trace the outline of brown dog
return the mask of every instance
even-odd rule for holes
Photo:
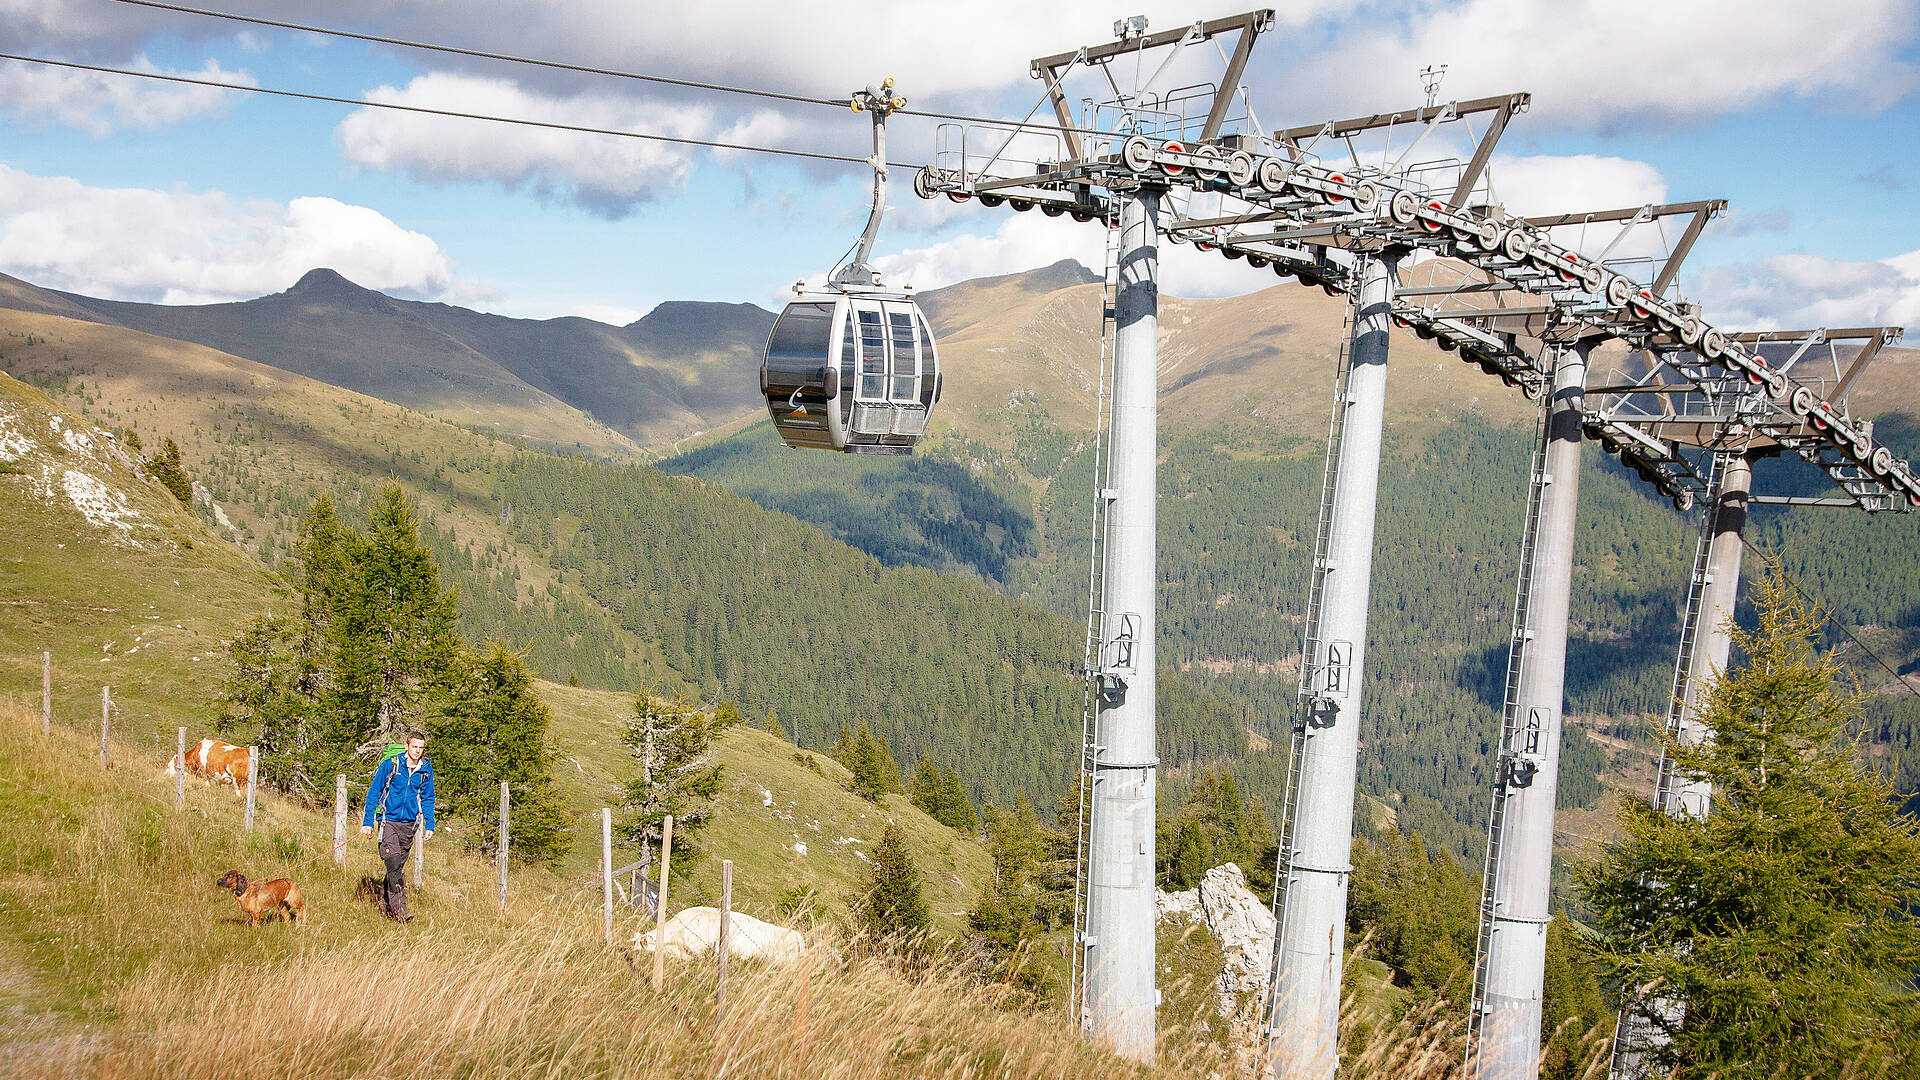
[[[298,887],[290,878],[279,878],[250,884],[247,878],[237,870],[230,870],[215,882],[220,888],[232,890],[241,908],[249,915],[250,925],[258,926],[263,914],[280,913],[285,920],[305,921],[305,905]]]

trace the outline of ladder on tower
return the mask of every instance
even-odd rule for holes
[[[1552,479],[1545,474],[1552,394],[1541,394],[1529,481],[1529,494],[1523,533],[1502,715],[1502,727],[1496,759],[1497,773],[1491,802],[1483,868],[1482,893],[1478,923],[1466,1062],[1463,1076],[1470,1080],[1476,1075],[1476,1059],[1482,1045],[1492,924],[1496,915],[1496,884],[1501,863],[1508,792],[1514,786],[1523,786],[1530,779],[1526,760],[1519,756],[1526,719],[1519,697],[1523,659],[1533,635],[1530,610],[1534,555],[1538,538],[1544,485]]]
[[[1121,234],[1117,203],[1107,210],[1105,265],[1101,305],[1102,328],[1096,378],[1096,418],[1092,443],[1093,511],[1089,560],[1088,608],[1082,670],[1084,679],[1082,731],[1077,788],[1076,852],[1073,939],[1070,968],[1069,1013],[1084,1030],[1089,1021],[1085,999],[1088,943],[1086,933],[1095,762],[1099,753],[1100,672],[1104,650],[1104,554],[1109,514],[1114,494],[1110,478],[1109,432],[1120,269]]]
[[[1722,455],[1715,453],[1712,458],[1707,483],[1707,494],[1681,629],[1680,641],[1665,726],[1668,740],[1676,739],[1686,716],[1686,692],[1693,678],[1692,664],[1705,590],[1710,582],[1710,561],[1713,538],[1716,529],[1724,471]],[[1673,813],[1672,800],[1676,777],[1664,743],[1657,765],[1654,805],[1663,812]]]
[[[1351,333],[1354,309],[1350,301],[1342,325],[1319,512],[1302,645],[1298,698],[1292,723],[1289,764],[1282,805],[1282,832],[1271,908],[1276,921],[1276,945],[1272,959],[1264,1017],[1269,1028],[1273,1021],[1282,962],[1279,943],[1285,940],[1286,888],[1292,874],[1301,771],[1317,695],[1325,689],[1320,673],[1323,666],[1321,624],[1327,579],[1334,568],[1330,565],[1329,554],[1349,391]]]

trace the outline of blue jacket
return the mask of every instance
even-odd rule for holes
[[[431,760],[423,757],[418,769],[408,768],[405,753],[383,760],[376,770],[366,798],[363,825],[372,827],[378,817],[383,820],[400,821],[423,820],[425,829],[435,830],[433,770]]]

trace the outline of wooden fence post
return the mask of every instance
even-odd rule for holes
[[[412,885],[415,890],[423,889],[424,882],[424,851],[427,840],[424,834],[424,816],[416,818],[416,826],[414,834],[413,861],[413,878]]]
[[[611,857],[611,808],[602,808],[601,813],[602,837],[602,855],[601,868],[603,891],[603,940],[607,945],[612,945],[613,909],[613,887]]]
[[[497,843],[496,848],[496,869],[498,880],[498,893],[499,903],[504,911],[507,902],[508,890],[508,868],[510,833],[510,804],[509,783],[503,780],[500,784],[500,796]]]
[[[724,1020],[726,1005],[726,989],[730,949],[730,917],[733,864],[731,860],[723,860],[721,866],[721,894],[718,937],[718,966],[715,1026]]]
[[[258,763],[258,750],[256,746],[248,746],[247,783],[245,806],[245,831],[253,832],[255,819]]]
[[[347,779],[344,774],[337,774],[334,811],[334,844],[332,856],[336,865],[344,867],[348,822]]]
[[[110,691],[109,687],[103,686],[102,690],[101,707],[100,761],[103,771],[108,768],[109,717],[111,706]]]
[[[51,671],[50,652],[43,651],[43,699],[42,703],[43,725],[43,735],[50,736],[51,726]]]
[[[186,727],[178,727],[177,732],[177,744],[175,780],[175,801],[177,810],[184,810],[185,775],[186,769]]]
[[[664,924],[667,918],[670,859],[673,821],[672,815],[666,815],[664,819],[657,900],[652,982],[652,987],[656,992],[664,986]]]

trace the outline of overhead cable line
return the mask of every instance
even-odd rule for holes
[[[1741,545],[1758,556],[1790,586],[1799,596],[1828,622],[1840,631],[1846,639],[1893,677],[1894,682],[1910,694],[1920,697],[1920,690],[1911,685],[1898,671],[1877,653],[1854,635],[1852,631],[1827,608],[1821,604],[1787,571],[1783,563],[1766,549],[1740,535]]]
[[[844,109],[850,107],[848,98],[824,98],[779,91],[736,86],[571,63],[318,26],[150,0],[112,0],[122,4],[241,23],[400,47],[621,79]],[[957,121],[1088,135],[1110,134],[1092,129],[1061,128],[1053,124],[1013,124],[1001,119],[901,107],[896,114]]]
[[[868,159],[846,155],[755,145],[502,116],[232,83],[157,72],[149,72],[0,52],[0,59],[60,68],[288,98],[443,117],[467,119],[570,132],[610,136],[681,145],[757,153],[868,166]],[[887,162],[890,167],[918,169],[917,163]]]
[[[821,105],[844,109],[848,107],[848,100],[822,98],[767,90],[738,87],[700,81],[637,73],[521,56],[304,24],[149,0],[113,0],[118,3],[216,19],[401,47],[533,66],[718,92],[768,98],[806,104]]]

